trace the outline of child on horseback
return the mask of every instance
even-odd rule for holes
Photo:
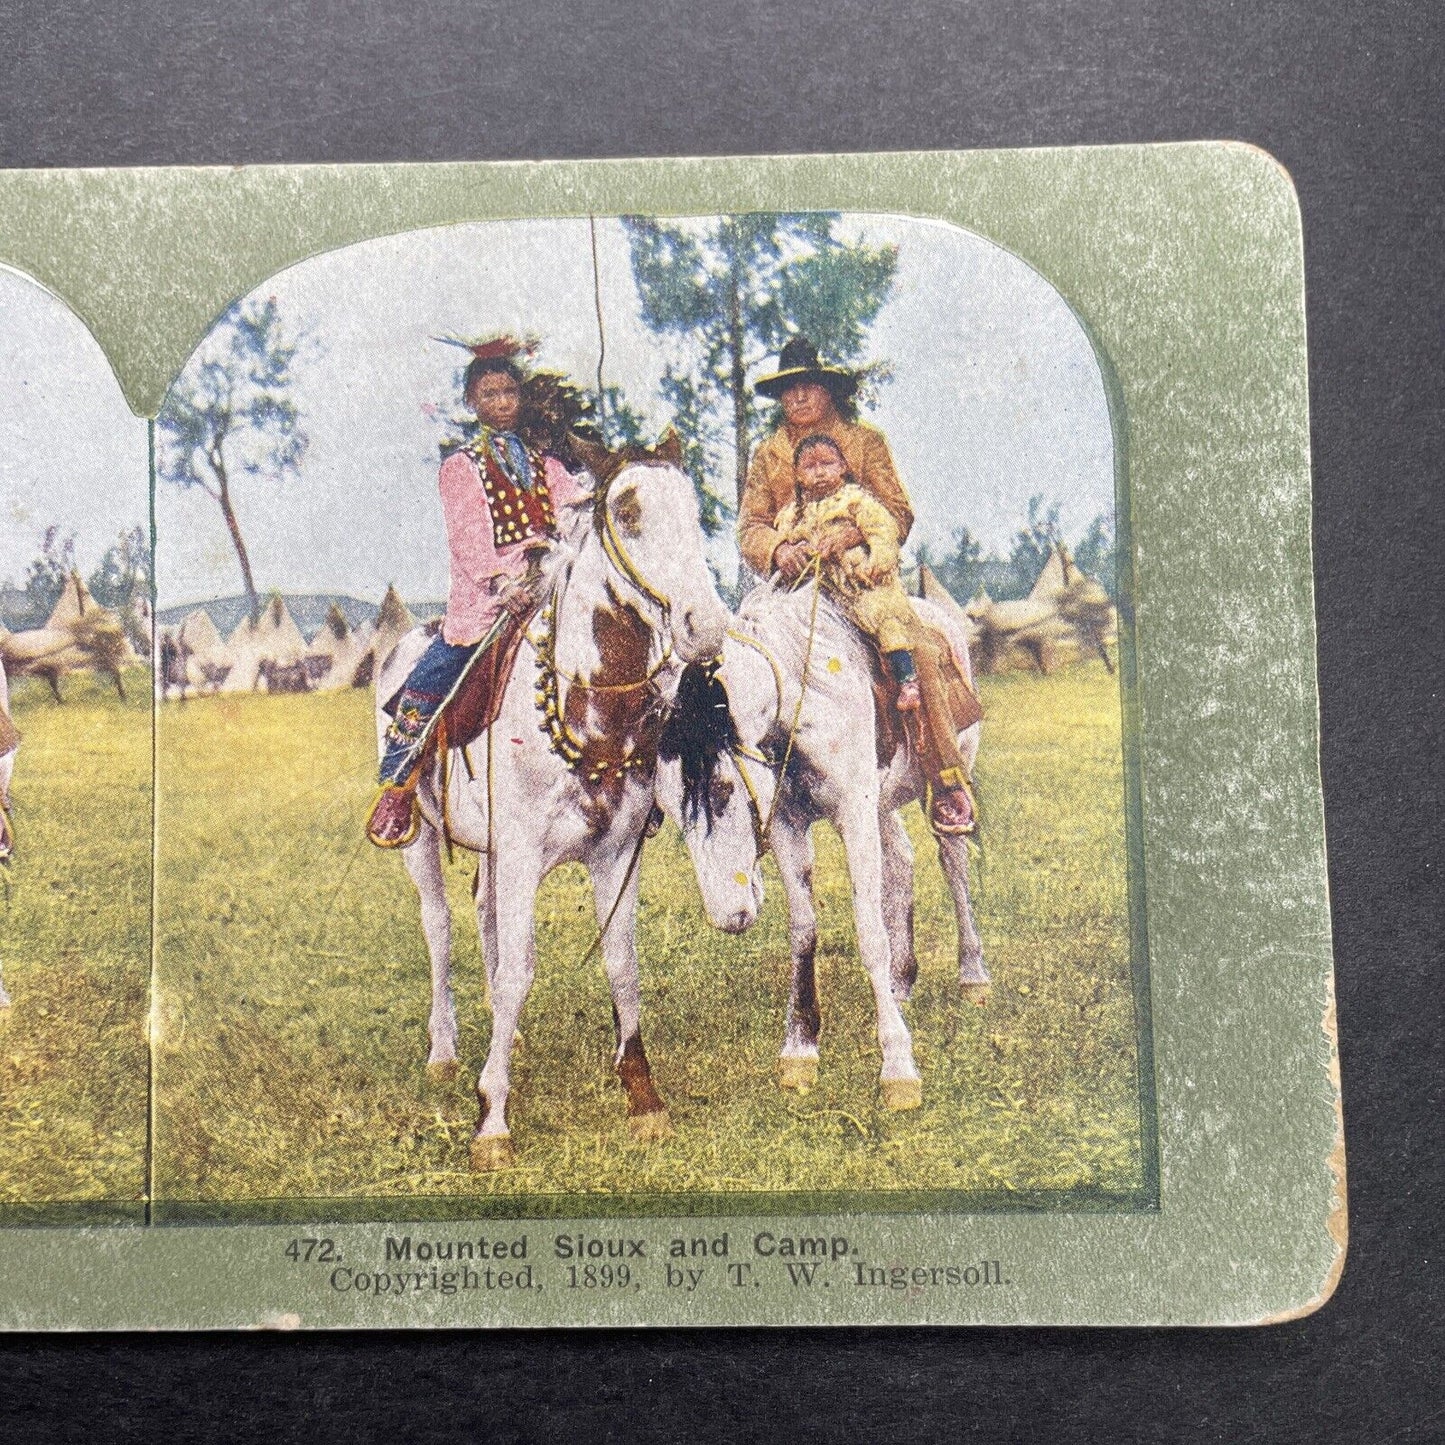
[[[918,714],[920,756],[933,786],[932,824],[938,832],[959,833],[971,830],[974,811],[956,733],[979,718],[978,706],[945,642],[919,621],[900,582],[898,523],[881,501],[856,483],[837,440],[820,432],[803,438],[794,451],[795,496],[774,519],[774,528],[785,539],[777,548],[779,570],[787,574],[795,563],[804,566],[816,559],[821,584],[840,600],[857,627],[875,640],[898,687],[895,707],[903,714]]]

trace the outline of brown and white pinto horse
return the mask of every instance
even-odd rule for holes
[[[640,1026],[640,980],[635,938],[639,852],[653,811],[658,750],[684,666],[716,660],[729,619],[705,562],[695,492],[666,442],[655,452],[635,450],[592,463],[600,482],[595,502],[560,520],[565,539],[548,561],[549,598],[523,641],[495,723],[481,739],[436,761],[419,790],[423,821],[418,837],[401,852],[419,897],[432,971],[429,1070],[455,1073],[457,1032],[450,982],[450,916],[443,884],[441,851],[444,835],[482,855],[475,898],[493,1014],[490,1047],[477,1085],[479,1117],[469,1156],[474,1170],[504,1168],[513,1159],[507,1115],[512,1045],[535,972],[534,904],[542,879],[563,862],[581,862],[590,874],[616,1028],[616,1063],[634,1136],[652,1140],[671,1132],[666,1108],[651,1075]],[[711,921],[736,932],[751,924],[762,901],[755,840],[743,788],[735,790],[709,834],[734,846],[698,874]],[[388,720],[381,706],[397,692],[429,639],[419,631],[404,638],[381,670],[376,688],[378,736]],[[673,806],[684,807],[679,784]]]

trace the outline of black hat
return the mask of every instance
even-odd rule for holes
[[[805,336],[797,336],[787,342],[780,353],[778,372],[757,379],[754,391],[772,398],[779,398],[788,387],[797,383],[811,381],[824,385],[838,400],[846,400],[858,389],[857,373],[821,362],[816,346]]]

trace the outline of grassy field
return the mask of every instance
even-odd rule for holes
[[[951,907],[921,817],[909,820],[919,847],[920,981],[908,1013],[924,1081],[924,1108],[896,1116],[879,1108],[872,1000],[856,958],[841,850],[830,831],[818,829],[824,1041],[820,1087],[802,1098],[774,1086],[786,985],[786,920],[774,872],[761,921],[740,939],[708,930],[680,838],[668,828],[644,855],[640,935],[648,1051],[678,1132],[659,1146],[632,1143],[611,1066],[610,1000],[599,965],[578,966],[592,935],[592,905],[580,870],[554,873],[539,903],[539,972],[522,1026],[511,1115],[517,1166],[490,1176],[466,1173],[466,1146],[476,1112],[471,1089],[489,1035],[475,927],[465,906],[474,857],[459,853],[449,875],[458,916],[455,972],[464,1074],[454,1085],[425,1081],[427,966],[414,895],[399,860],[365,846],[360,825],[373,789],[368,695],[219,698],[166,706],[161,712],[156,1169],[158,1201],[201,1201],[214,1214],[284,1199],[354,1200],[463,1198],[466,1210],[566,1208],[565,1195],[686,1210],[726,1194],[738,1205],[786,1192],[904,1205],[929,1193],[966,1191],[981,1204],[1109,1203],[1146,1186],[1134,994],[1129,961],[1117,681],[1094,664],[1048,678],[1014,675],[983,680],[988,719],[978,778],[988,837],[977,915],[995,985],[986,1009],[962,1000],[957,987]]]
[[[12,683],[12,709],[24,739],[12,788],[18,855],[0,886],[9,889],[0,918],[0,966],[14,1006],[0,1013],[0,1217],[94,1217],[135,1212],[144,1196],[147,1104],[146,997],[150,957],[151,713],[149,674],[137,668],[128,679],[131,700],[121,704],[111,684],[78,675],[65,684],[67,703],[56,706],[46,686],[31,679]]]

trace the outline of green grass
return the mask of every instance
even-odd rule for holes
[[[455,1085],[430,1086],[424,1076],[429,980],[414,894],[399,860],[363,844],[361,822],[373,790],[370,706],[366,694],[220,698],[164,707],[161,720],[156,1165],[158,1200],[204,1202],[216,1214],[265,1200],[347,1200],[460,1198],[469,1212],[500,1207],[566,1210],[567,1198],[684,1210],[786,1194],[900,1205],[938,1193],[966,1193],[982,1204],[1139,1201],[1147,1184],[1126,899],[1118,683],[1095,665],[1045,678],[1015,675],[983,680],[988,717],[979,780],[988,838],[977,915],[995,985],[985,1009],[964,1000],[957,989],[951,905],[920,815],[909,810],[919,858],[920,981],[908,1012],[925,1089],[922,1111],[892,1116],[879,1107],[872,998],[856,958],[841,849],[829,829],[818,829],[824,1060],[819,1088],[804,1097],[781,1094],[774,1082],[787,980],[786,918],[771,863],[765,913],[750,934],[731,939],[707,929],[681,838],[666,829],[644,855],[640,936],[647,1048],[678,1133],[658,1146],[632,1143],[611,1066],[610,1002],[600,965],[578,966],[593,933],[591,899],[580,869],[559,870],[538,905],[539,972],[523,1021],[511,1112],[517,1166],[489,1176],[466,1173],[475,1077],[489,1037],[479,951],[466,896],[475,858],[460,852],[448,875],[457,916],[454,974],[465,1072]]]
[[[0,963],[14,1006],[0,1013],[0,1214],[49,1218],[57,1206],[85,1218],[84,1204],[141,1202],[145,1191],[147,1060],[145,1028],[150,945],[151,731],[149,674],[136,668],[127,679],[131,700],[121,704],[111,684],[79,675],[66,681],[66,704],[56,706],[44,684],[29,679],[12,682],[12,710],[23,740],[12,787],[18,854],[0,887],[8,886],[8,904],[0,915]]]

